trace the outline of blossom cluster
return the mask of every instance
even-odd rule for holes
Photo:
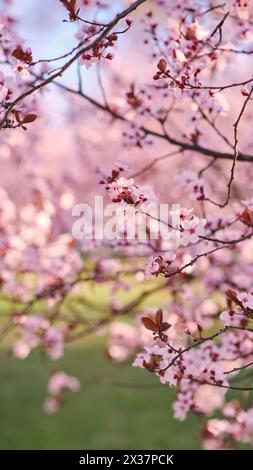
[[[4,13],[0,15],[0,125],[1,129],[0,234],[0,288],[4,303],[4,324],[1,328],[0,337],[8,355],[24,360],[37,348],[52,366],[44,408],[47,413],[57,412],[65,402],[69,392],[79,392],[81,382],[75,377],[55,368],[55,362],[63,356],[66,344],[85,338],[93,333],[107,336],[106,357],[119,363],[134,357],[133,365],[154,374],[164,387],[176,389],[173,411],[176,418],[183,421],[190,412],[206,419],[201,433],[204,449],[234,448],[238,442],[252,443],[253,430],[252,403],[244,392],[253,389],[246,381],[251,378],[253,358],[253,250],[252,146],[251,129],[252,107],[252,72],[249,59],[253,52],[252,6],[248,0],[228,0],[216,5],[207,0],[156,0],[152,2],[105,2],[89,0],[61,1],[57,6],[65,21],[75,27],[74,45],[57,57],[50,51],[49,58],[37,57],[37,45],[26,43],[17,33],[20,29],[6,2]],[[119,240],[98,239],[92,224],[90,240],[76,240],[71,236],[73,205],[84,199],[90,202],[100,190],[123,214]],[[148,212],[148,206],[154,201],[161,205],[169,202],[180,205],[179,220],[173,225],[173,211],[167,210],[163,217]],[[126,237],[125,218],[134,226],[131,210],[139,215],[145,238]],[[157,223],[178,235],[181,242],[172,249],[162,229],[156,237],[151,237]],[[64,106],[59,106],[54,89],[64,93]],[[117,3],[125,4],[125,9],[120,14]],[[97,82],[93,70],[87,70],[96,63]],[[236,389],[239,399],[230,396]]]

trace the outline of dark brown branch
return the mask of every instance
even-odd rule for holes
[[[167,141],[171,144],[178,147],[183,150],[187,150],[201,154],[216,159],[234,160],[234,157],[233,153],[221,152],[211,149],[201,146],[203,145],[189,143],[180,141],[172,137],[165,130],[164,134],[158,132],[148,128],[142,126],[142,130],[148,135]],[[51,82],[57,86],[88,101],[91,104],[110,115],[112,118],[117,119],[123,122],[127,122],[127,119],[119,113],[105,106],[86,94],[77,90],[75,90],[65,85],[55,81]],[[239,151],[238,154],[237,161],[248,162],[253,162],[253,155],[245,154]]]

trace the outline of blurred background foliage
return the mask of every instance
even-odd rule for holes
[[[90,339],[84,343],[69,347],[63,360],[53,363],[54,368],[60,368],[80,379],[83,388],[78,394],[69,396],[65,406],[57,413],[53,415],[45,414],[42,407],[45,399],[49,365],[37,350],[25,362],[12,358],[1,361],[0,366],[1,383],[0,392],[0,449],[171,449],[200,449],[200,441],[198,437],[199,422],[197,417],[192,415],[182,424],[173,418],[171,406],[175,392],[167,387],[161,386],[150,374],[133,368],[130,363],[122,366],[113,364],[105,356],[105,341],[101,339]]]

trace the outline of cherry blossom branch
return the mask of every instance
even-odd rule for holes
[[[171,144],[178,147],[182,150],[186,150],[190,151],[194,153],[199,153],[206,156],[211,157],[216,160],[217,159],[234,160],[234,153],[220,152],[213,149],[209,149],[198,144],[190,144],[186,142],[180,141],[175,138],[171,137],[166,130],[162,133],[153,130],[145,127],[141,127],[141,130],[147,135],[155,137],[159,139],[165,140]],[[119,113],[98,102],[98,101],[86,94],[58,82],[53,81],[52,83],[70,93],[77,95],[86,100],[91,104],[108,114],[110,114],[113,119],[119,120],[124,122],[128,122],[127,118],[126,118]],[[253,162],[253,156],[238,152],[237,161],[248,162]]]
[[[253,86],[252,86],[248,96],[246,98],[244,102],[238,117],[233,126],[234,128],[234,158],[233,163],[231,169],[231,174],[230,179],[228,185],[228,192],[227,197],[224,204],[223,203],[223,207],[225,207],[229,201],[231,193],[232,181],[233,183],[235,168],[236,162],[238,158],[238,127],[243,115],[250,100],[252,95],[253,90]]]
[[[132,174],[131,173],[131,178],[135,178],[143,174],[151,169],[158,163],[171,157],[182,153],[184,151],[181,149],[174,151],[158,157],[154,158],[149,164]]]
[[[158,370],[158,372],[164,372],[169,369],[172,365],[174,365],[179,358],[184,354],[189,351],[195,348],[196,348],[202,344],[207,341],[211,341],[221,335],[227,332],[230,327],[229,326],[225,326],[213,334],[207,337],[203,338],[202,338],[198,341],[185,348],[180,350],[180,351],[171,361],[167,366],[163,369]]]
[[[252,366],[253,366],[253,362],[249,362],[251,363],[247,363],[247,364],[240,367],[236,367],[228,371],[225,371],[224,374],[229,374],[231,373],[240,371]]]
[[[86,46],[82,48],[67,62],[56,72],[48,78],[32,88],[24,92],[20,95],[13,101],[9,104],[5,113],[1,126],[1,128],[8,128],[8,118],[9,114],[16,105],[21,101],[35,92],[50,84],[57,78],[61,77],[71,65],[75,62],[84,54],[90,50],[96,47],[110,32],[119,22],[135,10],[142,4],[147,0],[137,0],[131,5],[115,17],[101,33],[96,39]]]
[[[229,390],[240,391],[253,391],[253,387],[240,386],[226,385],[214,382],[210,382],[205,380],[198,379],[193,377],[190,379],[195,382],[197,382],[202,385],[209,385],[217,387],[224,388]]]

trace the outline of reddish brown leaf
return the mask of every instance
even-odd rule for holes
[[[160,326],[160,330],[161,332],[165,331],[171,327],[171,326],[172,325],[167,322],[163,322]]]
[[[155,332],[157,331],[157,327],[153,320],[151,318],[147,317],[142,317],[141,319],[143,324],[145,327],[147,329],[151,331]]]
[[[237,295],[236,291],[235,291],[231,289],[227,289],[225,292],[226,296],[231,299],[235,301],[237,300]]]
[[[32,113],[28,114],[27,114],[22,121],[22,123],[30,123],[36,120],[37,119],[37,115]]]
[[[27,64],[31,64],[32,60],[32,54],[30,50],[26,50],[24,51],[22,47],[19,44],[13,52],[12,51],[12,56],[16,58],[18,60]]]
[[[230,289],[227,289],[225,293],[227,297],[227,303],[230,309],[232,306],[233,301],[236,304],[240,306],[242,306],[242,304],[237,298],[237,294],[234,290]]]
[[[158,309],[155,315],[155,319],[156,323],[158,326],[162,323],[163,319],[163,313],[162,309]]]
[[[19,112],[16,110],[14,110],[13,113],[17,122],[20,123],[21,122]]]
[[[199,332],[201,333],[203,330],[203,328],[198,322],[197,327]]]
[[[251,227],[253,224],[253,216],[252,211],[251,211],[247,208],[245,208],[241,215],[239,217],[240,221],[247,226]]]
[[[60,0],[60,1],[65,8],[67,9],[69,16],[70,21],[74,21],[77,19],[77,15],[78,13],[76,10],[76,0]]]

